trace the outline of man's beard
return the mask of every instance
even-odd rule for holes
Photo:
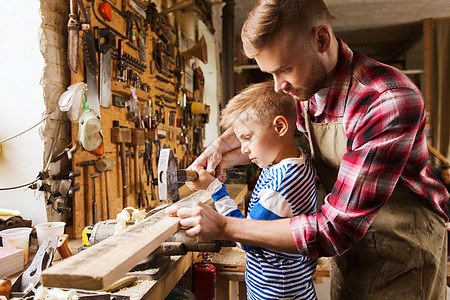
[[[313,60],[311,71],[306,81],[305,87],[306,86],[310,87],[307,89],[295,89],[295,86],[292,90],[298,93],[293,97],[297,100],[302,101],[306,101],[313,97],[319,90],[323,88],[325,83],[327,79],[327,72],[325,67],[323,63],[319,60],[317,56],[313,56],[311,59]],[[288,92],[290,91],[285,91]]]

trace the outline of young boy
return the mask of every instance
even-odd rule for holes
[[[295,101],[290,95],[277,93],[273,90],[273,82],[264,82],[250,86],[230,100],[222,113],[220,125],[226,129],[232,128],[241,143],[241,152],[247,155],[251,162],[257,164],[262,170],[250,200],[247,219],[272,220],[291,217],[301,214],[315,214],[316,196],[314,177],[315,173],[310,160],[304,150],[298,148],[295,143],[294,136],[297,114]],[[317,299],[311,277],[315,271],[317,261],[300,254],[289,254],[256,247],[241,245],[247,253],[246,271],[247,299]],[[199,174],[199,179],[189,185],[195,189],[207,189],[212,195],[217,211],[223,215],[244,218],[234,201],[229,196],[224,185],[200,166],[195,169]]]

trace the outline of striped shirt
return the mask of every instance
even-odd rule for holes
[[[343,157],[336,182],[320,210],[313,216],[302,215],[291,219],[290,226],[299,252],[311,258],[340,255],[360,240],[364,235],[380,209],[386,202],[397,185],[410,190],[439,215],[446,219],[443,209],[449,197],[445,188],[427,166],[428,155],[425,132],[426,116],[424,100],[419,90],[401,71],[373,60],[363,55],[351,51],[345,43],[339,40],[339,60],[334,80],[324,102],[319,105],[314,98],[310,99],[309,113],[312,122],[321,123],[336,122],[339,117],[343,117],[343,126],[347,140],[347,152]],[[305,133],[305,123],[303,112],[304,102],[297,102],[298,108],[297,128]]]
[[[306,153],[302,150],[302,158],[287,158],[275,165],[267,167],[262,170],[252,194],[248,210],[248,219],[273,220],[283,218],[288,218],[302,214],[313,215],[316,208],[315,173],[310,160]],[[246,270],[245,274],[248,299],[317,299],[312,281],[312,276],[315,271],[317,260],[309,258],[300,254],[289,254],[252,246],[242,245],[247,254]],[[228,195],[225,187],[217,179],[208,188],[214,200],[217,211],[223,215],[235,217],[245,218],[234,202]]]

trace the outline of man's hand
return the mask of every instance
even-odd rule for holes
[[[165,212],[168,215],[177,216],[181,218],[180,225],[184,227],[191,227],[186,232],[186,236],[200,236],[217,240],[223,239],[222,234],[226,224],[226,218],[218,213],[212,208],[200,202],[197,203],[197,204],[191,207],[179,207],[175,204],[167,208]]]
[[[206,190],[211,183],[215,180],[215,177],[208,173],[204,168],[200,166],[192,167],[192,169],[196,171],[198,174],[198,179],[192,182],[189,182],[190,186],[189,187],[194,190]]]
[[[197,167],[201,167],[207,171],[207,172],[213,176],[216,175],[215,170],[218,164],[219,165],[222,160],[222,153],[218,147],[219,142],[216,139],[211,145],[207,147],[203,153],[187,168],[190,169],[194,169]]]

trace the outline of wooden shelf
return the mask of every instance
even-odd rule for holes
[[[111,92],[119,94],[123,96],[131,96],[131,86],[128,85],[124,82],[123,82],[112,80],[111,83]],[[136,94],[138,98],[138,100],[143,101],[148,101],[150,98],[150,93],[136,88]]]

